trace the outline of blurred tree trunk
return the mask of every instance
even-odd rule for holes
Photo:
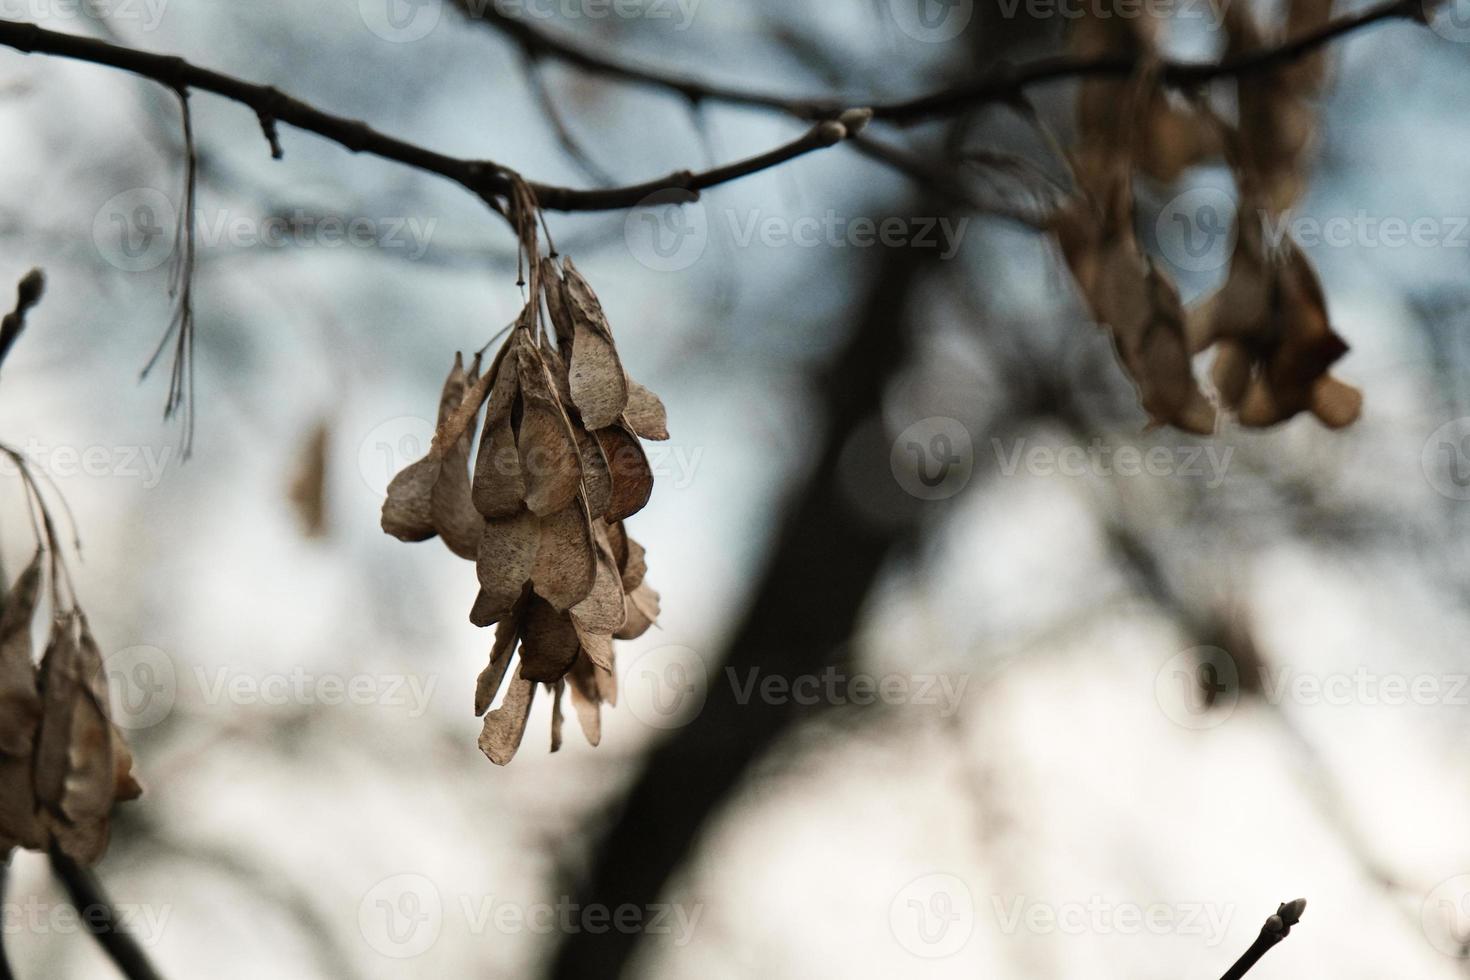
[[[900,492],[889,471],[889,440],[875,424],[885,390],[907,365],[914,331],[909,307],[940,261],[933,249],[878,249],[871,289],[852,306],[855,325],[818,384],[824,433],[818,461],[793,499],[743,619],[720,663],[712,665],[707,701],[697,718],[655,748],[619,808],[572,900],[613,910],[625,902],[643,908],[658,901],[671,877],[696,848],[700,834],[757,760],[810,709],[751,698],[741,704],[724,678],[727,667],[743,678],[753,669],[788,679],[848,665],[847,640],[888,555],[915,536],[923,506]],[[548,974],[558,980],[607,979],[623,974],[642,936],[634,932],[580,930],[564,934]],[[1039,23],[981,8],[967,36],[972,37],[971,60],[985,66],[1035,35]],[[892,489],[884,498],[885,521],[876,522],[853,507],[851,475],[855,472]],[[893,214],[956,218],[952,201],[930,192],[899,203]],[[963,120],[948,130],[956,137]]]

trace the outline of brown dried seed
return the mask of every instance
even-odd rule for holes
[[[583,494],[590,512],[596,519],[604,515],[612,502],[612,480],[607,460],[597,439],[581,427],[576,427],[576,436],[581,457],[583,480]]]
[[[553,391],[546,367],[540,355],[523,347],[520,366],[523,400],[523,414],[517,436],[517,444],[527,485],[526,504],[536,514],[545,516],[565,508],[577,494],[581,485],[580,455],[570,421]]]
[[[625,420],[630,429],[641,438],[656,441],[663,441],[669,439],[666,409],[657,395],[639,383],[629,379],[629,393],[625,414]]]
[[[475,695],[475,716],[482,716],[493,701],[501,686],[519,637],[524,605],[524,599],[498,625],[487,665],[477,679]]]
[[[559,679],[555,684],[553,691],[553,704],[551,724],[551,739],[550,752],[558,752],[562,744],[563,715],[562,704],[562,699],[565,689],[565,682]]]
[[[625,592],[631,592],[637,589],[642,583],[647,572],[645,548],[630,536],[625,535],[626,547],[626,556],[620,564],[622,585]]]
[[[521,674],[529,680],[552,683],[564,676],[576,659],[579,649],[579,641],[576,630],[569,615],[554,608],[550,603],[533,596],[527,608],[521,631]]]
[[[612,338],[594,323],[578,317],[575,324],[574,342],[569,374],[571,396],[586,426],[593,429],[606,427],[617,421],[627,406],[629,399],[629,389],[625,373]]]
[[[644,633],[656,622],[659,611],[659,594],[644,582],[625,596],[626,622],[613,636],[617,639],[629,640],[635,639]]]
[[[612,636],[597,633],[592,631],[574,619],[573,623],[577,631],[583,655],[593,663],[608,670],[612,670],[613,660],[613,651]]]
[[[648,460],[636,436],[625,427],[619,425],[597,430],[594,434],[598,440],[608,464],[612,482],[612,499],[607,511],[602,515],[609,523],[624,520],[643,508],[651,496],[654,480]]]
[[[501,706],[486,716],[479,740],[479,748],[495,764],[504,766],[512,760],[522,741],[535,693],[535,683],[522,677],[518,667]]]
[[[525,332],[518,329],[498,353],[491,369],[494,380],[488,400],[478,451],[476,456],[471,498],[476,510],[485,518],[510,516],[518,510],[525,497],[525,483],[515,439],[513,412],[519,391],[518,357],[512,353]]]
[[[584,599],[592,589],[596,573],[596,553],[590,521],[585,505],[578,499],[560,511],[541,520],[541,530],[537,555],[530,577],[535,591],[559,610],[566,611]]]
[[[597,541],[597,558],[594,582],[587,596],[570,610],[572,615],[587,632],[603,635],[611,635],[624,625],[626,617],[624,607],[622,581],[613,555],[604,534]]]
[[[598,689],[595,670],[591,661],[584,656],[579,658],[567,676],[567,682],[571,697],[572,705],[582,731],[589,744],[595,747],[600,744],[601,731],[600,722],[600,708],[601,696]]]
[[[431,514],[435,528],[444,542],[458,557],[475,560],[484,529],[484,519],[474,506],[469,471],[469,462],[473,441],[472,427],[466,427],[459,437],[444,447],[440,472],[431,493]],[[463,384],[466,389],[478,382],[479,360],[478,354]]]
[[[41,715],[41,706],[31,648],[31,628],[41,589],[43,569],[43,553],[39,550],[5,595],[3,608],[0,612],[0,753],[28,759],[33,747],[37,723]]]
[[[478,576],[482,590],[472,615],[479,625],[488,625],[509,614],[520,597],[538,559],[538,550],[541,537],[540,520],[523,508],[510,518],[495,518],[487,520],[476,562]]]

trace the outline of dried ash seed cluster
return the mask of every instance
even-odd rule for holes
[[[407,542],[439,537],[457,556],[475,562],[480,588],[469,615],[476,627],[497,626],[489,661],[475,687],[475,711],[483,716],[511,674],[501,705],[486,716],[479,746],[495,764],[508,764],[521,742],[537,684],[547,684],[553,695],[552,752],[561,746],[562,698],[568,691],[581,728],[593,746],[600,742],[600,705],[617,702],[613,639],[635,639],[651,626],[659,613],[659,595],[646,583],[644,549],[627,533],[623,521],[646,506],[654,478],[639,439],[668,439],[665,410],[657,396],[627,376],[599,299],[569,259],[543,258],[530,260],[530,300],[485,374],[478,354],[467,368],[458,354],[443,388],[434,440],[427,455],[400,472],[391,482],[382,515],[383,530]],[[483,407],[484,416],[476,449],[473,429]]]
[[[59,586],[59,558],[46,562],[46,550],[39,551],[6,593],[0,617],[0,861],[16,846],[43,852],[56,848],[81,864],[93,864],[105,852],[110,834],[110,816],[115,803],[136,799],[143,792],[132,774],[133,758],[120,730],[110,721],[108,681],[99,647],[92,636],[85,615],[72,603],[63,603]],[[52,620],[48,641],[38,668],[33,661],[31,626],[43,596],[48,564],[50,569]]]

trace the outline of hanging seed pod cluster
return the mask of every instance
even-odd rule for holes
[[[80,864],[92,864],[102,856],[109,842],[111,812],[117,803],[135,799],[143,792],[132,774],[133,758],[121,731],[110,719],[108,681],[101,652],[77,603],[61,557],[61,546],[37,484],[23,456],[5,447],[0,449],[18,468],[37,516],[36,535],[44,544],[5,593],[0,614],[0,861],[16,846],[43,852],[59,850]],[[46,647],[39,664],[34,663],[32,625],[44,599],[51,610],[52,620]]]
[[[1223,415],[1248,428],[1267,428],[1307,412],[1334,430],[1352,424],[1362,412],[1362,393],[1329,372],[1349,347],[1331,326],[1325,295],[1311,262],[1288,233],[1277,243],[1265,240],[1265,221],[1280,222],[1300,197],[1316,124],[1312,100],[1320,94],[1325,69],[1320,51],[1284,67],[1245,74],[1236,81],[1237,121],[1224,121],[1199,91],[1188,102],[1166,95],[1158,82],[1160,21],[1156,15],[1126,20],[1093,16],[1078,20],[1072,44],[1082,56],[1128,55],[1142,67],[1131,80],[1091,78],[1082,82],[1078,105],[1078,143],[1068,160],[1075,189],[1052,213],[1050,225],[1090,315],[1110,333],[1120,364],[1136,386],[1141,404],[1153,423],[1201,434],[1213,433]],[[1240,196],[1228,279],[1216,293],[1186,309],[1172,280],[1144,251],[1136,237],[1133,180],[1136,171],[1170,182],[1191,166],[1222,156],[1231,167]],[[1278,30],[1270,32],[1257,23],[1247,5],[1218,1],[1215,6],[1227,32],[1229,57],[1245,57],[1270,47],[1272,33],[1297,39],[1323,29],[1330,19],[1331,0],[1293,0]],[[1194,374],[1192,357],[1213,349],[1212,398]]]
[[[615,704],[617,694],[613,640],[640,637],[659,615],[659,596],[645,580],[645,553],[623,524],[648,503],[654,479],[640,440],[668,439],[664,406],[652,392],[628,378],[606,317],[594,292],[569,259],[538,255],[535,202],[522,186],[510,204],[520,241],[530,298],[486,372],[477,354],[467,368],[458,354],[441,394],[436,431],[429,453],[400,472],[390,484],[382,515],[383,530],[406,542],[439,537],[454,554],[475,563],[479,587],[468,616],[475,626],[496,628],[488,662],[475,685],[475,713],[486,716],[479,746],[495,764],[508,764],[521,743],[537,685],[546,685],[553,697],[552,752],[560,748],[564,696],[568,695],[587,741],[599,744],[601,703]],[[503,687],[501,706],[485,714]]]

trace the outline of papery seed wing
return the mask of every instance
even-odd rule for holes
[[[389,484],[381,515],[381,526],[385,532],[403,541],[412,542],[427,540],[437,534],[434,524],[432,501],[433,489],[441,470],[441,461],[436,457],[430,456],[416,461],[398,473]]]
[[[558,752],[562,744],[563,716],[562,700],[565,689],[565,684],[564,680],[558,680],[555,684],[553,691],[553,703],[551,725],[551,737],[550,752]]]
[[[521,364],[523,414],[516,439],[527,487],[526,504],[534,513],[544,516],[563,509],[576,497],[581,485],[580,455],[571,424],[552,388],[547,370],[539,355],[522,351]]]
[[[573,708],[582,731],[589,744],[595,747],[600,744],[601,733],[600,716],[600,706],[601,698],[597,685],[595,670],[591,662],[585,656],[579,658],[567,678]]]
[[[444,447],[440,473],[431,492],[431,516],[438,534],[455,555],[468,560],[475,560],[484,529],[484,519],[477,510],[473,501],[469,471],[469,460],[473,442],[472,428],[467,427],[454,442]],[[462,389],[478,382],[478,355],[474,367],[465,379]]]
[[[605,513],[611,504],[613,487],[609,465],[598,440],[583,428],[577,426],[575,430],[580,454],[583,478],[583,494],[591,515],[599,516]]]
[[[627,405],[625,411],[625,420],[630,429],[641,438],[656,441],[663,441],[669,439],[666,409],[657,395],[639,383],[630,380]]]
[[[571,398],[587,427],[595,429],[614,424],[628,405],[629,389],[625,372],[611,336],[581,317],[577,317],[569,376]]]
[[[511,613],[498,624],[488,663],[477,679],[475,698],[475,716],[482,716],[493,701],[501,686],[519,637],[525,602],[517,604]]]
[[[570,506],[542,519],[539,546],[531,577],[535,591],[559,610],[568,610],[587,597],[592,590],[596,574],[596,551],[589,516],[583,503],[576,499]]]
[[[41,591],[43,571],[43,553],[39,550],[5,595],[3,608],[0,612],[0,754],[29,758],[42,710],[36,679],[36,669],[32,659],[31,628]]]
[[[656,622],[659,611],[659,594],[644,582],[625,596],[626,622],[614,635],[617,639],[629,640],[635,639],[643,634]]]
[[[560,349],[564,358],[570,358],[574,335],[574,327],[566,291],[566,286],[555,261],[549,257],[543,257],[541,261],[543,291],[549,317]]]
[[[610,636],[623,626],[626,617],[624,607],[622,581],[613,555],[604,535],[597,540],[597,559],[594,581],[588,596],[571,608],[571,613],[581,627],[588,632],[606,636]]]
[[[626,536],[626,557],[620,566],[623,591],[630,592],[636,590],[642,583],[647,572],[645,548],[630,536]]]
[[[653,487],[653,476],[649,462],[636,436],[630,431],[620,425],[598,430],[594,433],[600,444],[608,464],[612,482],[612,499],[607,511],[602,515],[609,523],[624,520],[641,510],[648,503]]]
[[[595,632],[573,619],[582,649],[583,655],[594,664],[611,671],[613,664],[613,651],[612,636]]]
[[[487,520],[477,557],[477,573],[481,586],[481,594],[471,615],[478,625],[488,625],[509,614],[520,597],[536,563],[541,533],[540,520],[524,508],[511,517]]]
[[[522,677],[519,668],[510,683],[503,705],[486,715],[479,741],[480,750],[495,764],[504,766],[512,760],[522,741],[535,693],[535,683]]]
[[[557,610],[548,602],[533,596],[528,605],[521,633],[521,674],[529,680],[552,683],[560,679],[571,668],[579,649],[579,640],[569,614]]]

